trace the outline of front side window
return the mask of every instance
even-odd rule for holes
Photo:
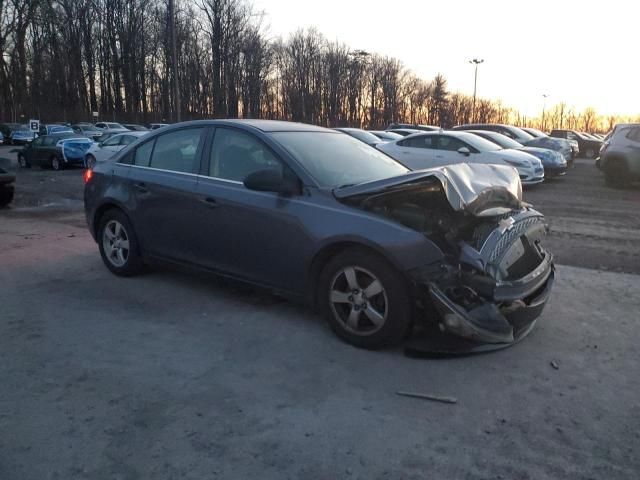
[[[167,133],[156,138],[155,144],[149,165],[153,168],[188,173],[196,173],[200,165],[196,165],[198,147],[205,130],[204,128],[188,128]]]
[[[52,137],[49,136],[44,138],[43,143],[44,146],[50,146],[54,145],[56,139]]]
[[[119,137],[112,137],[104,142],[103,145],[104,146],[108,147],[111,146],[115,146],[119,145],[120,139]]]
[[[122,135],[120,138],[120,145],[128,145],[132,143],[138,138],[132,135]]]
[[[260,170],[275,169],[282,171],[283,164],[265,145],[252,135],[231,128],[216,128],[209,164],[209,176],[229,180],[241,182],[250,174]]]
[[[448,151],[456,151],[463,147],[469,147],[465,143],[456,138],[447,136],[440,136],[438,140],[438,149]]]

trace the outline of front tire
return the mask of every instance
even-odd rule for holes
[[[19,154],[18,157],[18,163],[20,168],[30,168],[31,165],[30,164],[26,159],[26,158],[23,154]]]
[[[57,155],[53,155],[50,160],[50,164],[51,168],[55,171],[59,171],[63,169],[63,165],[61,161],[59,159]]]
[[[317,292],[320,309],[335,334],[345,341],[357,347],[368,349],[378,349],[397,344],[406,336],[411,324],[412,303],[405,280],[401,274],[382,257],[359,249],[350,249],[342,252],[329,261],[320,275]]]
[[[113,209],[106,212],[102,217],[100,221],[97,238],[101,256],[103,261],[109,270],[113,273],[120,276],[132,276],[140,273],[143,269],[143,264],[136,235],[132,225],[128,218],[122,211]]]

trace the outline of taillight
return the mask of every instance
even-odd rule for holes
[[[93,176],[93,171],[91,168],[87,168],[84,173],[83,175],[83,179],[84,183],[85,184],[89,183]]]

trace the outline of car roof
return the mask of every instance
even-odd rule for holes
[[[268,133],[271,132],[284,132],[303,131],[312,132],[310,131],[321,132],[336,133],[335,130],[302,123],[276,120],[252,119],[218,119],[214,120],[196,120],[178,123],[179,124],[170,124],[170,128],[180,128],[185,126],[212,125],[210,126],[221,125],[246,127]],[[165,132],[168,130],[162,130]]]

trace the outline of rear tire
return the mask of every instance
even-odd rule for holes
[[[132,225],[127,216],[121,210],[113,209],[107,211],[100,220],[98,231],[97,239],[101,256],[103,261],[109,270],[113,273],[120,276],[131,276],[139,274],[143,271],[144,265],[140,254],[138,240]]]
[[[412,300],[404,277],[382,257],[361,249],[353,248],[339,253],[326,264],[319,277],[317,295],[318,303],[323,315],[336,335],[348,343],[357,347],[368,349],[378,349],[397,344],[406,336],[411,324],[412,310]]]
[[[5,207],[13,201],[14,195],[15,190],[13,185],[6,185],[0,187],[0,208]]]

